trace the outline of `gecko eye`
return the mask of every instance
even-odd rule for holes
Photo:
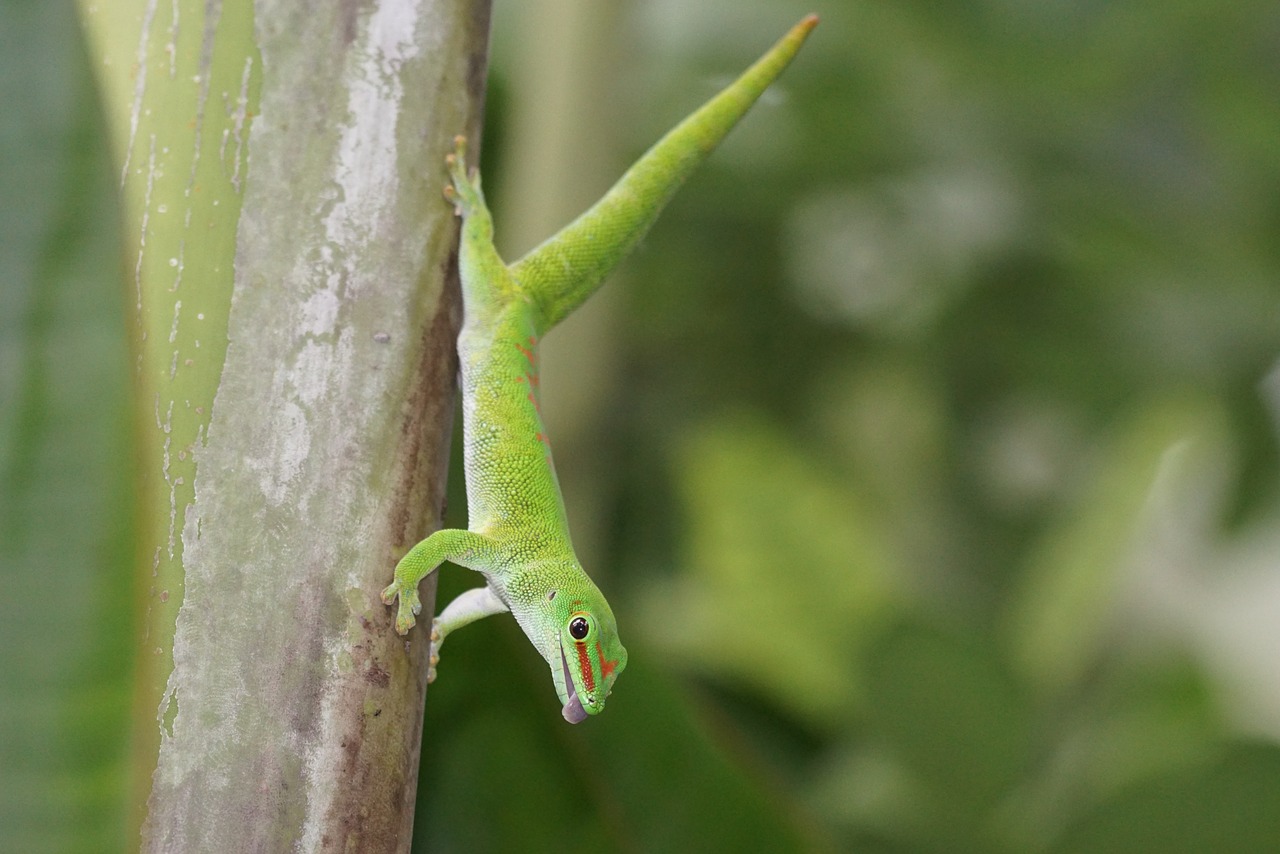
[[[568,628],[570,635],[576,640],[582,640],[586,638],[589,632],[589,623],[583,616],[575,616],[569,623]]]

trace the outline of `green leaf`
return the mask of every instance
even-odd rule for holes
[[[816,798],[852,827],[873,827],[907,845],[927,851],[976,852],[1010,850],[1008,834],[998,817],[998,808],[1021,781],[1031,763],[1034,727],[1028,693],[1001,657],[995,642],[973,633],[947,632],[925,624],[910,624],[894,628],[868,652],[868,728],[858,748],[839,755],[815,791]]]
[[[124,848],[125,749],[134,612],[129,601],[133,534],[127,365],[114,193],[98,114],[70,5],[51,3],[0,7],[0,78],[6,109],[0,113],[0,199],[0,414],[0,771],[0,850],[29,852],[106,851]]]
[[[1280,748],[1269,744],[1235,744],[1214,762],[1130,790],[1078,820],[1050,850],[1051,854],[1211,854],[1224,851],[1233,854],[1269,854],[1280,848],[1280,811],[1274,807],[1280,800]]]
[[[858,654],[884,620],[897,596],[894,568],[872,518],[851,485],[838,479],[766,423],[756,418],[730,418],[710,424],[687,440],[678,456],[677,473],[693,525],[688,532],[687,576],[651,587],[641,619],[647,636],[666,653],[696,669],[738,681],[768,695],[772,701],[818,726],[838,725],[865,699]]]
[[[970,813],[989,806],[1023,773],[1029,757],[1032,730],[1029,701],[1024,689],[999,657],[995,645],[972,635],[945,633],[934,627],[918,626],[893,631],[871,654],[869,690],[875,700],[870,706],[872,738],[883,741],[929,789],[967,807]]]
[[[511,620],[451,636],[428,706],[422,785],[415,850],[437,850],[559,852],[567,845],[602,850],[734,852],[748,850],[786,852],[820,850],[823,830],[805,825],[792,795],[756,773],[736,750],[735,735],[724,719],[702,714],[653,663],[661,658],[642,643],[629,641],[630,663],[605,713],[574,727],[562,721],[546,667]]]
[[[1146,404],[1120,425],[1085,475],[1082,488],[1031,553],[1025,573],[1020,578],[1009,609],[1008,638],[1014,659],[1027,679],[1050,693],[1066,690],[1082,678],[1105,650],[1107,639],[1122,628],[1117,623],[1133,568],[1132,562],[1153,501],[1158,499],[1157,478],[1174,449],[1192,447],[1198,455],[1219,453],[1222,441],[1220,414],[1212,402],[1196,398],[1184,400],[1159,400]]]

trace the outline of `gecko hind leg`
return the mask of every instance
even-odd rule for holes
[[[454,205],[460,215],[467,218],[478,212],[487,210],[481,188],[479,169],[468,169],[466,160],[467,148],[467,139],[459,134],[454,140],[454,150],[445,157],[451,183],[445,187],[444,194],[447,200]]]
[[[428,682],[434,681],[439,660],[439,651],[447,635],[453,631],[487,616],[509,611],[509,607],[495,592],[491,586],[485,586],[471,589],[461,594],[450,602],[433,620],[429,656]]]
[[[445,187],[444,196],[453,206],[463,222],[459,243],[459,261],[466,312],[477,317],[509,300],[520,289],[493,244],[493,221],[484,199],[479,171],[466,165],[467,143],[464,137],[458,135],[455,139],[455,150],[445,158],[452,183]]]

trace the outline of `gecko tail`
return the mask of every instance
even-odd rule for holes
[[[552,237],[511,266],[520,287],[536,301],[541,309],[543,333],[552,328],[596,291],[605,278],[637,244],[687,177],[705,160],[769,86],[791,62],[819,20],[811,13],[799,22],[735,81],[691,114],[652,146],[597,203]]]

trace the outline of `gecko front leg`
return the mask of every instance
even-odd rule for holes
[[[399,599],[396,626],[397,633],[404,635],[412,628],[421,609],[418,588],[419,582],[446,560],[468,568],[478,568],[494,550],[494,543],[486,537],[469,531],[457,529],[444,529],[434,533],[411,549],[397,564],[394,581],[380,593],[383,603],[389,605]]]

